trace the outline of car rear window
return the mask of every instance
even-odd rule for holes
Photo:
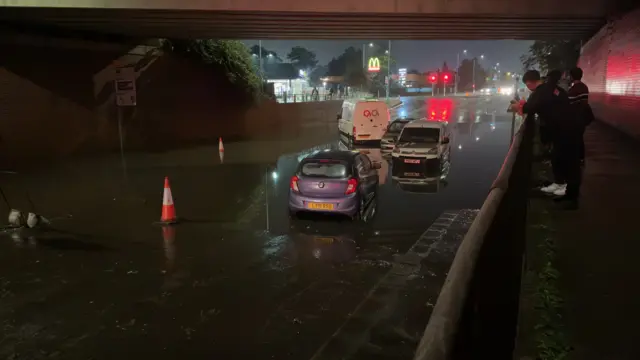
[[[414,142],[431,143],[435,143],[439,142],[440,133],[440,129],[434,128],[406,128],[406,126],[403,130],[399,140],[401,142]]]
[[[404,122],[398,121],[397,122],[393,122],[389,127],[389,131],[392,132],[400,132],[404,127],[407,123],[408,122]]]
[[[302,164],[301,169],[301,174],[305,176],[317,177],[336,178],[340,178],[344,177],[348,175],[347,166],[345,163],[338,161],[325,160],[325,161],[319,160],[321,161],[309,161]]]

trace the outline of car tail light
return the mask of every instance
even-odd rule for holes
[[[299,192],[299,189],[298,184],[299,178],[298,177],[294,175],[291,179],[290,182],[290,186],[291,190],[295,192]]]
[[[347,187],[347,188],[345,192],[345,195],[347,195],[351,194],[355,192],[357,188],[358,182],[355,178],[351,178],[348,180]]]
[[[357,136],[356,135],[356,126],[353,126],[353,137]]]

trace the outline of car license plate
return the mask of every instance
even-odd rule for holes
[[[414,177],[419,177],[420,175],[420,173],[412,172],[405,172],[404,174],[405,176]]]
[[[358,138],[368,138],[371,136],[369,135],[357,135]]]
[[[417,164],[421,163],[420,162],[420,159],[404,159],[404,163]]]
[[[328,203],[315,203],[311,202],[307,205],[309,209],[324,210],[333,210],[334,208],[334,204]]]
[[[319,242],[326,243],[330,244],[333,243],[334,239],[335,238],[327,237],[316,237],[315,240]]]

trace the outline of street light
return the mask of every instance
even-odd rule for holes
[[[366,44],[362,44],[362,63],[363,69],[365,69],[366,65]],[[371,42],[367,45],[371,48],[372,48],[376,45],[375,44]]]

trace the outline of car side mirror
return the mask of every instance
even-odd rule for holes
[[[442,144],[448,144],[450,141],[449,137],[444,137],[442,141]]]
[[[372,164],[372,168],[376,170],[381,169],[382,165],[380,162],[373,162]]]

